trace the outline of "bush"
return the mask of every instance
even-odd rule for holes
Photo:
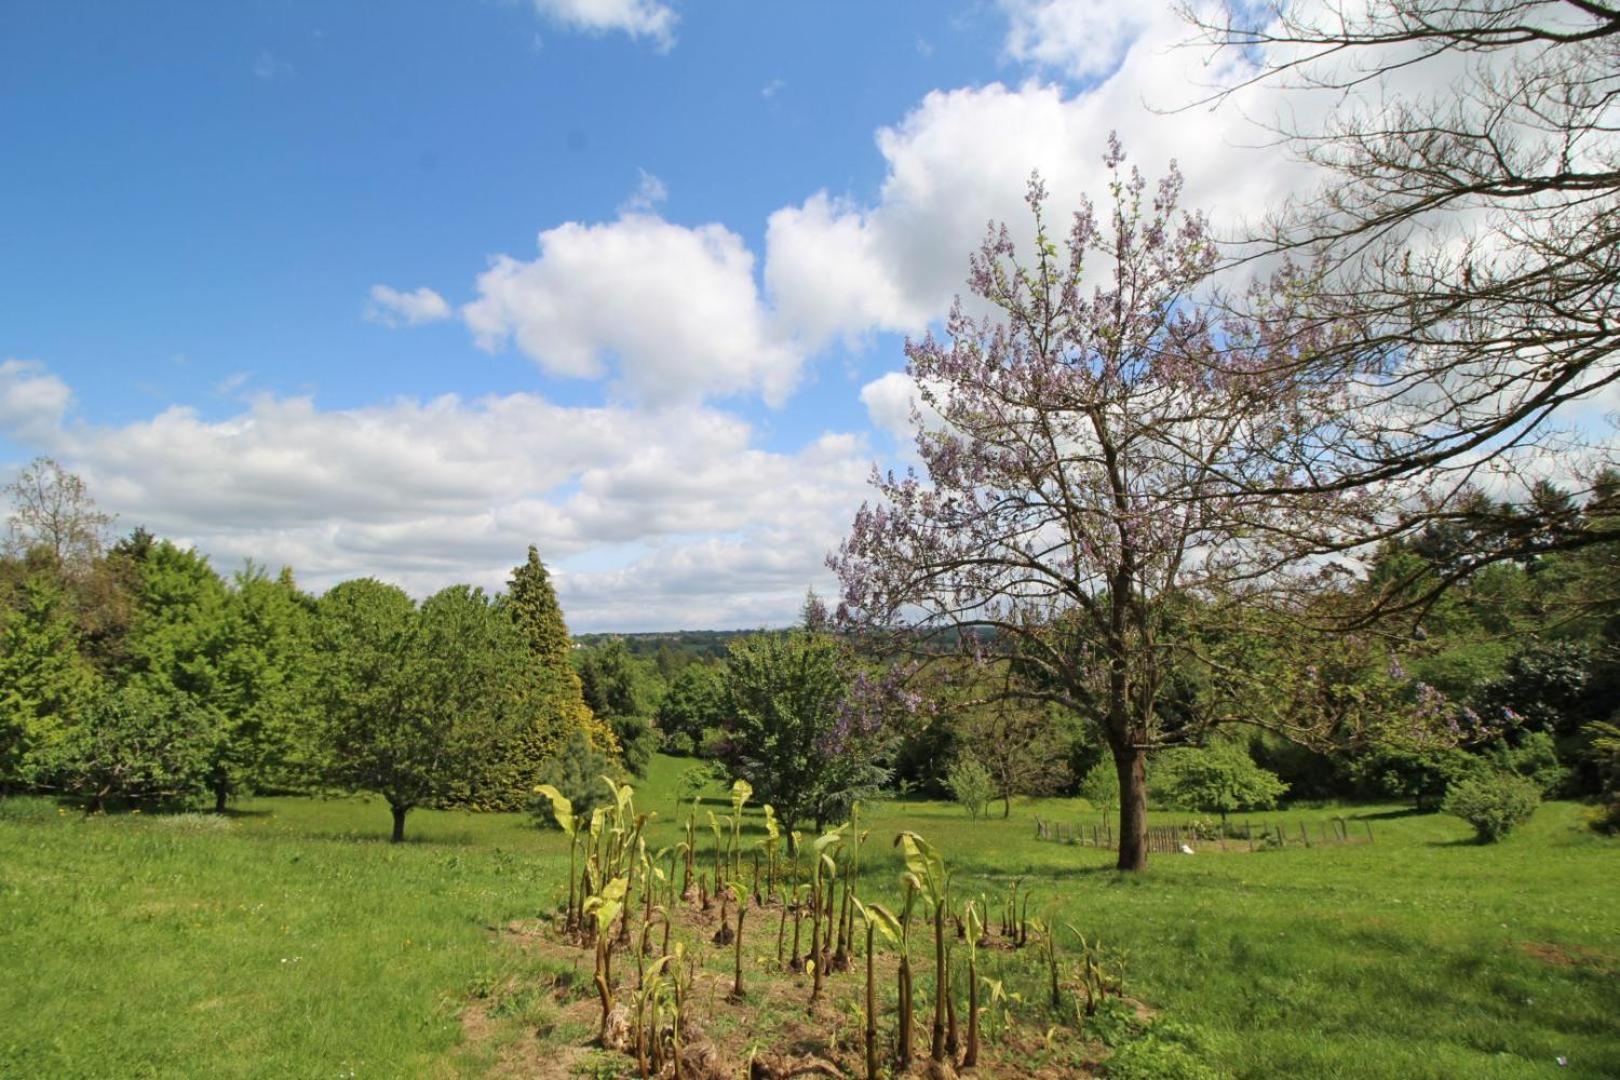
[[[1273,808],[1288,788],[1274,774],[1256,765],[1245,748],[1234,744],[1216,744],[1207,748],[1175,750],[1166,755],[1162,768],[1168,775],[1161,785],[1168,802],[1179,809],[1220,814],[1223,823],[1229,813]]]
[[[52,749],[52,772],[64,793],[85,801],[92,810],[101,810],[108,801],[143,805],[183,804],[203,791],[214,741],[212,717],[195,706],[188,694],[165,692],[132,685],[100,695],[87,710],[85,716]]]
[[[947,772],[947,786],[953,799],[965,808],[971,817],[976,818],[983,816],[990,800],[995,797],[996,791],[994,780],[989,771],[975,759],[965,757],[957,760]]]
[[[1089,802],[1095,810],[1108,811],[1115,809],[1119,803],[1119,786],[1117,768],[1111,757],[1105,757],[1092,766],[1086,773],[1079,787],[1079,794]]]
[[[1559,760],[1553,736],[1543,731],[1522,732],[1516,746],[1507,740],[1498,741],[1486,749],[1485,756],[1500,770],[1513,773],[1534,782],[1544,797],[1552,797],[1563,791],[1570,783],[1571,771],[1563,766]]]
[[[575,816],[588,822],[592,810],[608,801],[609,793],[602,776],[620,777],[623,773],[612,760],[593,746],[582,731],[576,731],[559,755],[545,766],[540,775],[541,782],[553,785],[571,802]],[[549,799],[537,796],[531,803],[530,811],[539,826],[550,828],[556,825]]]
[[[1481,756],[1456,748],[1414,751],[1393,747],[1381,746],[1365,751],[1351,762],[1349,770],[1360,794],[1367,797],[1408,799],[1420,810],[1431,811],[1440,808],[1450,786],[1462,781],[1491,775],[1492,768]]]
[[[1535,782],[1516,775],[1504,773],[1461,780],[1450,786],[1442,806],[1443,812],[1462,819],[1473,825],[1480,843],[1491,843],[1499,840],[1530,818],[1540,801],[1540,790]]]

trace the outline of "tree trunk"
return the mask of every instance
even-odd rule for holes
[[[216,779],[213,786],[215,798],[215,813],[223,815],[226,811],[228,792],[228,783],[223,779]]]
[[[391,806],[393,821],[393,826],[391,842],[398,843],[404,840],[404,830],[406,817],[409,807],[397,806]]]
[[[1122,750],[1116,749],[1114,753],[1119,786],[1120,818],[1117,869],[1134,871],[1146,869],[1147,864],[1147,822],[1145,766],[1145,753],[1141,748],[1131,747]]]
[[[1010,818],[1010,805],[1011,791],[1003,792],[1003,816],[1004,820]]]

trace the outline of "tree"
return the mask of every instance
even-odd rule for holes
[[[65,470],[52,458],[40,457],[33,460],[4,490],[11,504],[5,548],[9,554],[20,555],[36,547],[48,551],[60,565],[74,572],[82,571],[100,554],[105,531],[114,518],[97,509],[81,477]]]
[[[322,657],[321,682],[328,778],[343,789],[379,793],[393,811],[393,841],[403,841],[406,816],[411,809],[444,801],[464,782],[502,754],[503,747],[521,730],[525,717],[520,682],[524,670],[512,663],[514,654],[529,655],[512,619],[494,607],[481,591],[457,585],[432,596],[417,609],[403,591],[370,578],[338,584],[320,600],[318,638]]]
[[[45,767],[60,790],[85,800],[90,811],[101,811],[109,800],[149,803],[185,802],[204,790],[210,770],[210,756],[214,735],[211,719],[197,707],[189,695],[169,689],[133,684],[100,693],[84,711],[81,721],[65,728],[62,737],[47,746]]]
[[[957,721],[958,741],[970,758],[986,770],[991,779],[994,797],[1001,799],[1004,818],[1010,817],[1012,796],[1053,794],[1072,781],[1068,758],[1072,736],[1059,716],[1048,706],[1004,699],[967,708]]]
[[[166,540],[153,544],[137,564],[135,615],[127,646],[129,655],[122,680],[144,686],[160,697],[186,694],[199,721],[208,725],[215,735],[210,741],[209,784],[221,812],[242,764],[257,756],[252,744],[258,732],[252,726],[238,727],[228,712],[220,681],[219,661],[226,647],[226,610],[229,597],[224,582],[196,549],[183,549]]]
[[[1238,621],[1248,636],[1268,629],[1243,613],[1263,607],[1295,613],[1327,584],[1302,560],[1332,548],[1343,519],[1374,511],[1377,494],[1252,493],[1279,465],[1330,439],[1347,404],[1333,382],[1293,376],[1274,353],[1315,347],[1312,338],[1286,332],[1302,282],[1285,274],[1272,284],[1267,320],[1223,319],[1198,303],[1198,291],[1217,258],[1202,217],[1177,211],[1181,180],[1173,170],[1152,196],[1111,142],[1112,208],[1104,217],[1087,204],[1076,214],[1062,255],[1041,221],[1044,188],[1032,180],[1029,201],[1036,220],[1035,262],[1019,265],[1005,229],[993,231],[971,263],[970,287],[989,313],[977,318],[958,303],[947,321],[948,340],[908,341],[908,371],[937,424],[915,415],[917,453],[927,474],[876,477],[880,504],[863,506],[833,563],[844,587],[840,615],[846,624],[911,649],[951,645],[977,661],[1007,666],[999,695],[1077,713],[1096,727],[1111,751],[1121,786],[1119,868],[1146,866],[1146,756],[1156,748],[1199,739],[1209,723],[1246,718],[1239,689],[1252,683],[1241,664],[1226,664],[1204,692],[1227,691],[1197,709],[1160,709],[1177,669],[1213,662],[1194,646],[1220,636],[1203,622]],[[1102,283],[1086,293],[1081,274],[1091,256],[1108,261]],[[1279,617],[1271,626],[1295,634],[1298,627]]]
[[[876,791],[887,775],[877,764],[878,727],[862,707],[844,650],[833,637],[803,629],[784,633],[761,633],[732,642],[725,679],[726,721],[721,757],[733,776],[750,782],[757,800],[772,805],[787,834],[803,821],[812,821],[817,829],[847,812],[851,803]]]
[[[1320,186],[1274,214],[1253,237],[1248,254],[1303,253],[1320,262],[1319,317],[1355,331],[1300,359],[1324,378],[1354,380],[1365,406],[1348,415],[1341,447],[1318,471],[1274,485],[1344,489],[1401,475],[1444,474],[1435,485],[1462,483],[1483,469],[1517,474],[1526,487],[1564,406],[1592,399],[1620,379],[1620,328],[1612,313],[1620,272],[1620,163],[1612,139],[1620,8],[1607,0],[1330,0],[1310,4],[1182,6],[1209,43],[1242,53],[1254,76],[1218,97],[1264,82],[1291,95],[1276,130],[1285,146],[1326,171]],[[1568,527],[1565,507],[1538,503],[1532,509],[1562,547],[1597,542],[1593,531]],[[1421,527],[1438,507],[1409,503],[1381,529]],[[1524,534],[1500,533],[1475,558],[1513,557]]]
[[[0,786],[18,782],[31,787],[52,782],[48,765],[56,758],[53,748],[80,720],[98,692],[96,675],[79,653],[66,595],[53,576],[36,572],[23,580],[10,604],[0,608]]]
[[[646,696],[641,686],[637,665],[621,639],[614,639],[580,652],[577,663],[583,698],[593,715],[608,725],[630,771],[638,776],[644,774],[656,745],[656,736],[652,728]]]
[[[213,695],[221,716],[220,744],[214,764],[213,787],[216,811],[223,813],[228,796],[245,784],[259,786],[290,783],[307,778],[313,770],[313,736],[316,725],[314,603],[299,591],[289,571],[272,580],[262,568],[250,563],[235,576],[223,610]]]
[[[571,739],[573,730],[583,730],[597,748],[611,754],[619,747],[610,728],[597,719],[585,701],[581,679],[573,664],[574,645],[548,572],[534,546],[530,545],[525,563],[515,568],[508,581],[505,608],[524,635],[535,662],[534,676],[537,686],[536,705],[542,715],[541,728],[528,739],[528,754],[538,763],[559,751]]]
[[[1205,813],[1218,813],[1224,824],[1229,813],[1273,808],[1288,788],[1276,775],[1258,766],[1243,747],[1235,744],[1216,744],[1204,749],[1186,748],[1172,751],[1164,765],[1169,781],[1162,789],[1167,800],[1177,807]]]
[[[656,716],[656,723],[665,740],[665,748],[682,750],[694,754],[700,753],[707,732],[722,725],[724,721],[724,675],[719,667],[694,662],[676,675],[659,706]]]

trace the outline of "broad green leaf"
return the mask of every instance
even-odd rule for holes
[[[733,784],[731,790],[731,801],[735,811],[739,813],[753,793],[753,787],[744,779],[738,779]]]
[[[554,786],[549,784],[535,786],[535,792],[546,796],[551,804],[553,815],[559,825],[569,837],[575,836],[575,819],[571,801]]]

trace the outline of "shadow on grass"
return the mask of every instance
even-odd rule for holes
[[[1347,815],[1350,820],[1366,820],[1370,821],[1395,820],[1418,816],[1426,816],[1439,812],[1434,810],[1427,810],[1409,807],[1398,810],[1389,810],[1372,813],[1359,813]]]

